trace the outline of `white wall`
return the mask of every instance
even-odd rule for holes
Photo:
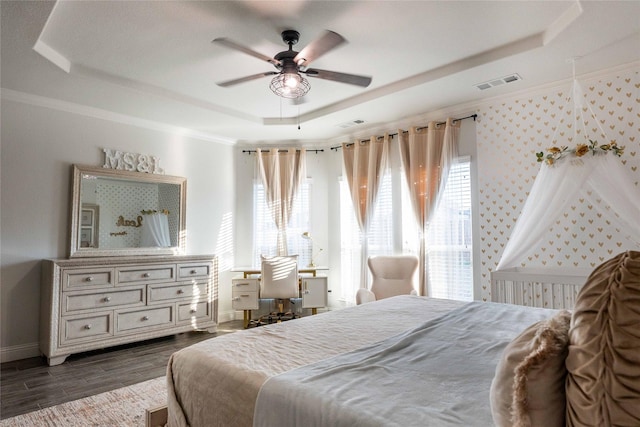
[[[235,192],[233,147],[94,118],[2,99],[1,156],[1,237],[0,344],[2,361],[38,355],[41,259],[68,257],[69,232],[71,165],[75,163],[99,166],[103,164],[102,148],[111,148],[158,156],[166,174],[187,177],[187,254],[219,254],[223,262],[234,255],[230,249]],[[219,294],[221,314],[230,311],[230,288],[221,285]]]

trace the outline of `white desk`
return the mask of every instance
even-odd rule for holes
[[[242,273],[242,277],[232,278],[232,306],[234,310],[243,310],[244,314],[244,327],[247,328],[251,320],[251,310],[255,310],[259,309],[259,283],[261,270],[249,267],[250,268],[235,268],[230,271]],[[329,270],[325,267],[306,267],[298,270],[300,278],[300,296],[302,299],[302,308],[310,308],[313,315],[317,314],[317,308],[322,307],[326,307],[328,303],[328,284],[326,276],[318,276],[317,272],[321,270]]]
[[[250,267],[235,267],[230,270],[233,272],[243,273],[243,277],[247,278],[250,276],[260,275],[261,273],[260,268]],[[324,266],[306,266],[308,267],[299,268],[298,271],[299,275],[310,274],[314,277],[317,277],[317,272],[321,271],[325,271],[329,269],[328,267]]]

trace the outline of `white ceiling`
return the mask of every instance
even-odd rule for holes
[[[168,128],[215,141],[248,144],[284,143],[319,144],[365,134],[438,110],[570,78],[573,73],[569,58],[580,57],[575,66],[579,75],[637,61],[640,57],[640,1],[289,1],[285,2],[255,1],[63,1],[17,2],[1,1],[1,81],[4,96],[27,97],[33,101],[138,124]],[[313,68],[373,76],[372,84],[367,89],[310,77],[311,90],[299,106],[276,96],[269,89],[270,76],[224,89],[215,83],[275,69],[269,63],[210,42],[223,36],[270,57],[286,48],[279,33],[286,29],[296,29],[302,35],[294,50],[300,50],[327,29],[337,32],[349,41],[312,62]],[[474,85],[517,72],[523,80],[482,91]],[[356,120],[366,123],[345,128],[340,125]]]

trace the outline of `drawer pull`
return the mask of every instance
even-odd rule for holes
[[[236,283],[235,286],[247,286],[250,284],[248,283]]]
[[[149,317],[147,316],[143,316],[141,320],[144,321],[148,321],[149,319]]]
[[[84,326],[84,329],[89,330],[93,327],[92,326],[91,324],[88,324]]]
[[[103,298],[103,302],[109,302],[111,301],[111,297],[108,296]]]
[[[195,270],[191,270],[190,273],[191,274],[197,274],[197,270],[193,269]]]
[[[150,274],[148,273],[145,273],[144,272],[143,277],[147,278],[150,277]]]
[[[85,280],[88,282],[90,282],[94,280],[95,279],[91,276],[87,276]]]
[[[191,308],[190,313],[192,313],[192,314],[197,312],[197,310],[196,309],[192,309]]]
[[[184,294],[185,291],[182,289],[178,289],[177,292],[179,294]]]

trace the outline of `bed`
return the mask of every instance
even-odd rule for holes
[[[187,426],[356,426],[396,425],[493,426],[489,397],[489,391],[497,362],[506,345],[529,325],[552,316],[555,310],[482,302],[467,303],[406,295],[277,324],[250,329],[204,341],[174,353],[168,364],[168,421],[170,427]]]

